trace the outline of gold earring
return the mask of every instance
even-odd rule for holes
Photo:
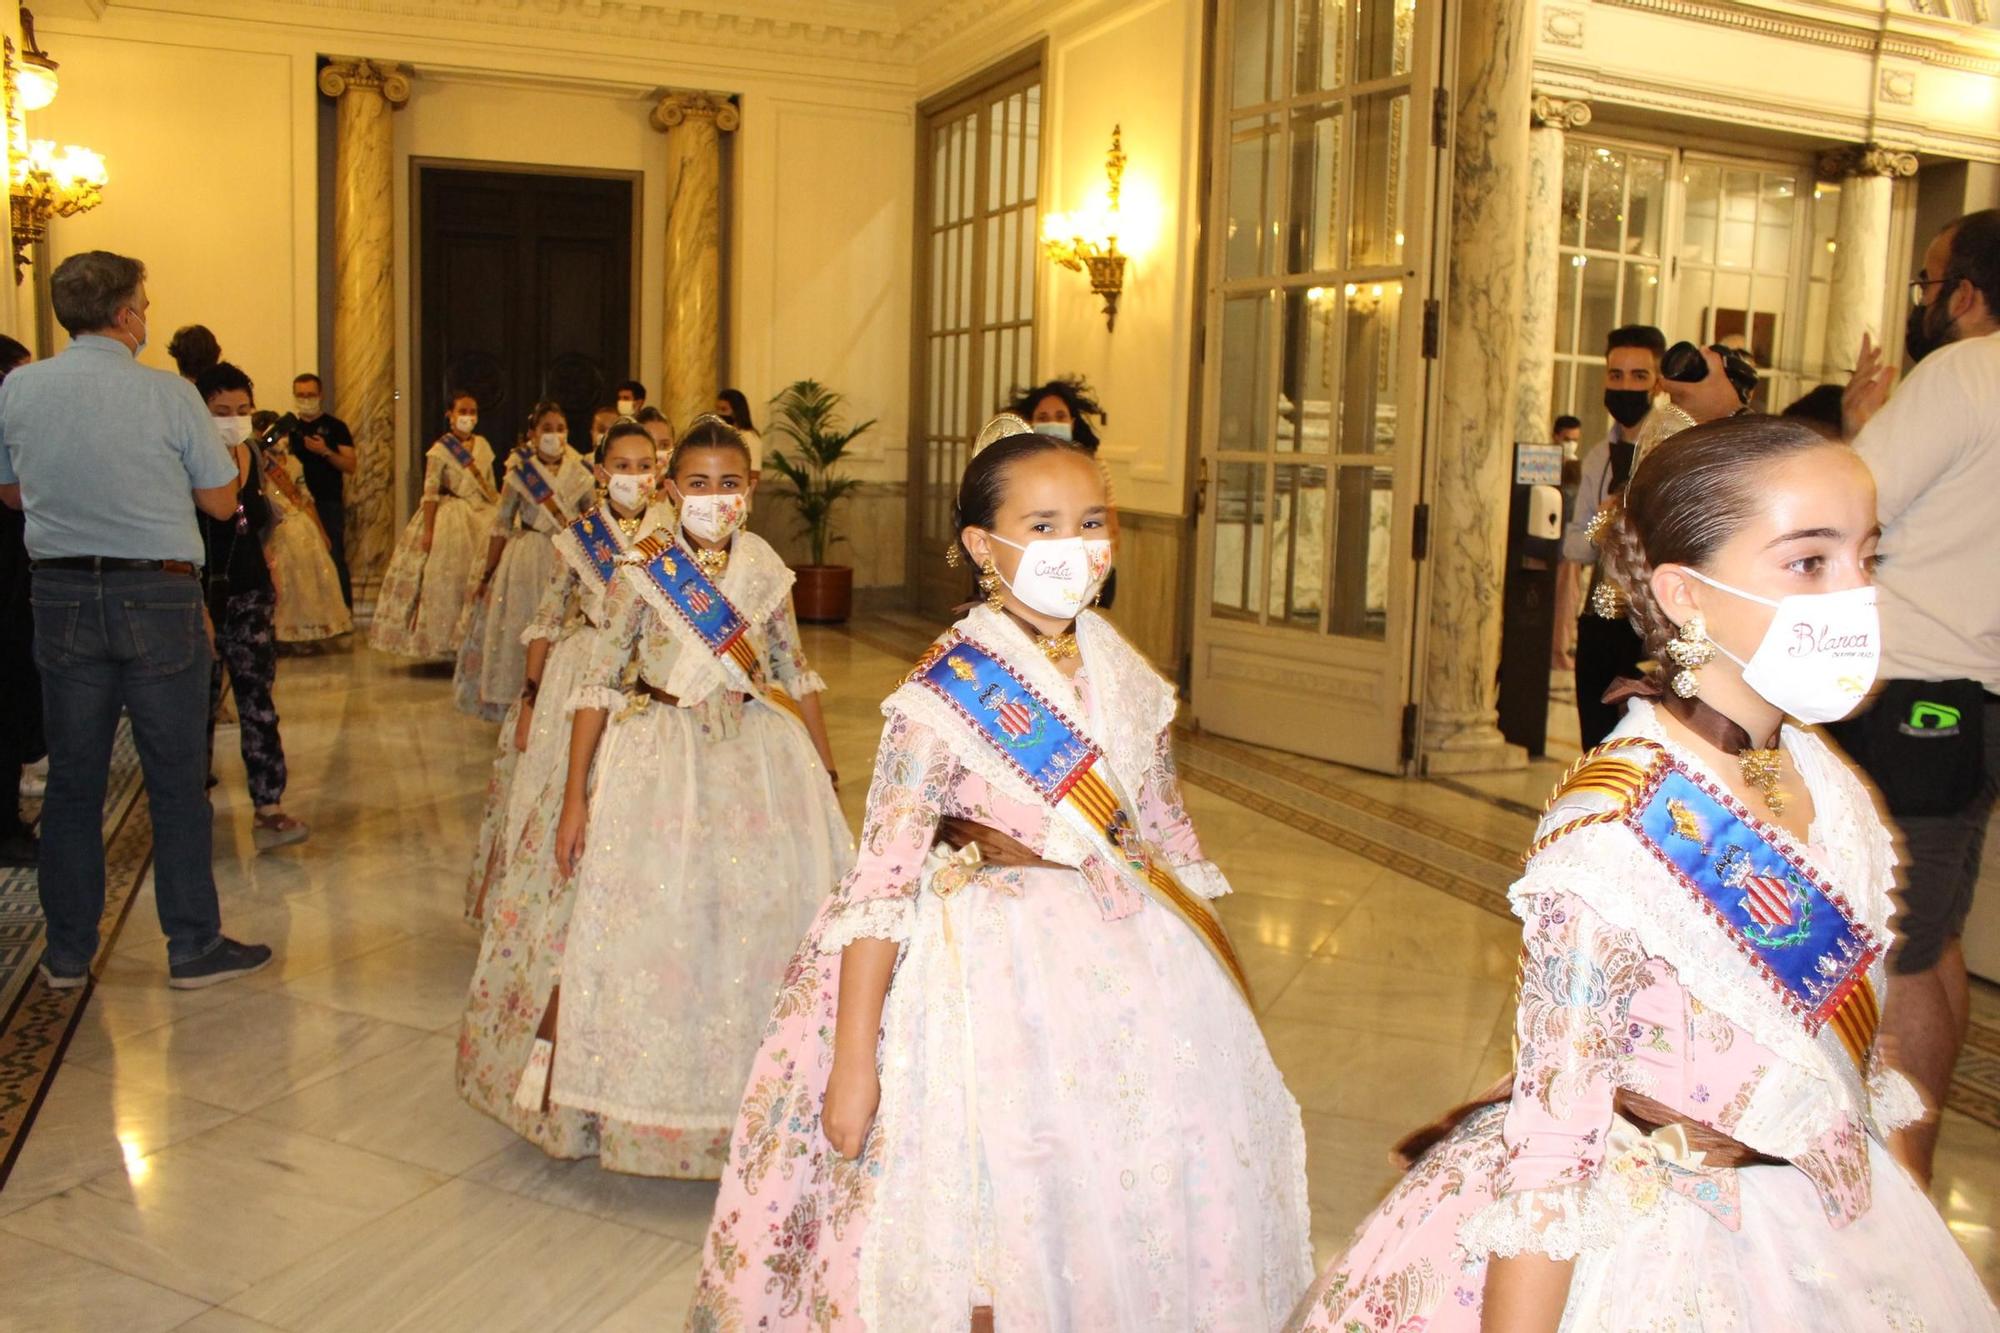
[[[982,573],[978,581],[978,585],[988,605],[996,611],[1004,608],[1004,597],[1003,584],[994,561],[989,556],[982,566]]]
[[[957,569],[962,565],[962,559],[959,544],[955,540],[948,545],[944,554],[944,558],[948,568]]]
[[[1716,645],[1707,637],[1704,617],[1698,612],[1691,615],[1681,627],[1678,636],[1667,644],[1666,653],[1679,668],[1671,682],[1674,692],[1681,698],[1694,698],[1700,689],[1697,672],[1716,657]]]

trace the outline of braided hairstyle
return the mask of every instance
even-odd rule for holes
[[[1628,618],[1650,656],[1659,659],[1679,630],[1654,595],[1650,580],[1656,568],[1667,563],[1701,567],[1760,510],[1766,496],[1760,477],[1771,465],[1808,450],[1845,446],[1800,419],[1745,413],[1687,429],[1662,442],[1642,460],[1622,494],[1611,499],[1595,536],[1607,577],[1626,598]]]

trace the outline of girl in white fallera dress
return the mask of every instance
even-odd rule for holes
[[[678,443],[663,490],[678,510],[678,531],[658,530],[622,562],[609,590],[594,655],[571,699],[573,736],[555,858],[561,871],[579,878],[564,957],[553,1049],[539,1042],[523,1096],[538,1097],[537,1072],[547,1066],[547,1103],[598,1117],[601,1163],[610,1169],[685,1179],[720,1175],[743,1084],[796,936],[852,860],[852,842],[833,791],[829,748],[816,696],[825,687],[804,658],[790,602],[793,575],[767,543],[742,529],[751,491],[747,453],[732,429],[704,417]]]
[[[528,448],[518,451],[507,467],[473,606],[469,611],[454,678],[460,709],[493,721],[512,705],[525,678],[526,660],[521,636],[558,569],[552,539],[596,500],[596,483],[590,468],[568,445],[566,416],[558,403],[538,402],[529,417]]]
[[[303,463],[291,452],[288,436],[280,435],[263,452],[265,490],[273,510],[275,525],[265,542],[265,553],[277,588],[272,630],[280,643],[311,643],[351,632],[352,616],[341,594],[338,573],[333,563],[329,542],[304,482]]]
[[[375,649],[419,660],[451,661],[459,651],[461,618],[479,575],[479,560],[498,499],[493,483],[493,455],[490,445],[476,431],[479,404],[470,392],[454,392],[447,414],[448,431],[427,450],[421,503],[402,533],[386,571],[370,628],[370,643]]]
[[[552,849],[567,783],[570,719],[564,705],[594,654],[607,587],[620,559],[668,513],[664,505],[650,505],[654,479],[653,441],[640,426],[623,421],[608,432],[599,469],[607,484],[606,503],[581,517],[554,540],[561,567],[527,629],[527,683],[506,727],[468,891],[468,914],[484,920],[485,930],[462,1025],[457,1074],[461,1096],[558,1158],[595,1154],[600,1136],[595,1115],[547,1102],[545,1064],[537,1080],[525,1080],[537,1042],[554,1043],[563,953],[578,879],[558,874]]]
[[[1230,887],[1202,850],[1182,805],[1171,753],[1175,692],[1089,604],[1110,565],[1111,514],[1101,471],[1083,451],[1006,418],[967,469],[957,505],[961,549],[981,566],[988,599],[937,642],[890,698],[856,869],[827,902],[790,966],[745,1095],[689,1318],[690,1329],[933,1330],[1272,1330],[1312,1278],[1302,1120],[1264,1044],[1238,964],[1209,902]]]

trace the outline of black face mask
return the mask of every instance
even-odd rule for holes
[[[1905,350],[1913,362],[1919,361],[1951,340],[1950,332],[1951,320],[1944,304],[1941,299],[1937,304],[1912,307],[1906,322]],[[1934,318],[1933,311],[1943,318]]]
[[[1651,395],[1649,391],[1632,389],[1605,389],[1603,397],[1604,407],[1623,428],[1630,429],[1636,427],[1646,416],[1651,409]]]

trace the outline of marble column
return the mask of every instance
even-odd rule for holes
[[[1842,382],[1855,364],[1864,333],[1881,346],[1884,335],[1882,324],[1887,298],[1893,180],[1917,173],[1916,155],[1865,143],[1825,152],[1819,159],[1820,178],[1840,182],[1833,265],[1830,280],[1821,379]]]
[[[1566,131],[1586,126],[1592,117],[1589,103],[1538,92],[1531,107],[1520,334],[1514,438],[1521,442],[1546,442],[1552,437],[1558,276],[1558,249]]]
[[[721,175],[720,134],[738,129],[741,116],[732,101],[700,92],[670,92],[661,97],[651,115],[651,123],[665,133],[668,147],[664,333],[664,384],[657,400],[678,432],[697,415],[713,411],[721,373],[720,330],[722,303],[720,262],[721,230]]]
[[[1446,283],[1442,292],[1441,409],[1436,443],[1439,458],[1430,527],[1430,592],[1422,703],[1422,765],[1430,773],[1465,772],[1525,766],[1525,752],[1505,741],[1497,727],[1495,678],[1498,664],[1506,517],[1515,414],[1530,151],[1531,8],[1508,0],[1465,0],[1457,17],[1459,50],[1450,84],[1455,102],[1450,198],[1451,224]]]
[[[363,59],[333,61],[319,70],[318,88],[337,103],[335,172],[333,409],[352,429],[358,467],[346,480],[346,556],[356,586],[371,588],[380,578],[396,541],[394,381],[395,326],[393,249],[392,112],[411,95],[410,73],[401,67]]]

